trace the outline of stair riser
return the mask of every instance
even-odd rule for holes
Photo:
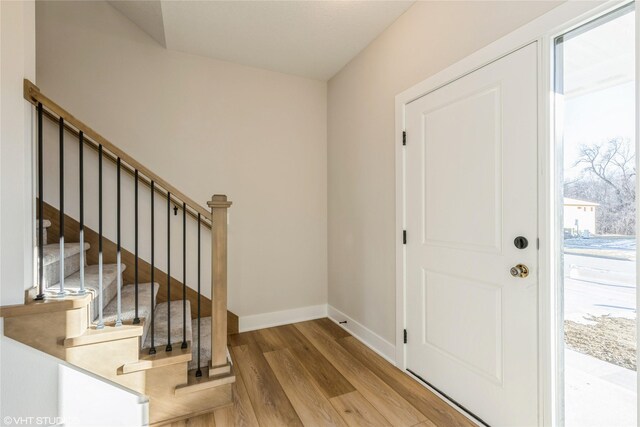
[[[54,262],[44,267],[44,279],[45,287],[57,286],[60,281],[60,262]],[[80,254],[78,253],[71,256],[65,257],[64,266],[64,276],[65,278],[79,271],[80,267]]]
[[[172,421],[176,421],[189,415],[210,412],[216,408],[230,405],[233,401],[232,384],[224,384],[216,387],[195,392],[176,395],[176,385],[183,385],[187,383],[186,362],[168,366],[146,370],[145,387],[145,393],[149,398],[149,422],[151,426],[164,424]]]

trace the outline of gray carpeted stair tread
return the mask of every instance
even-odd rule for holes
[[[43,245],[44,288],[46,289],[58,284],[60,280],[60,248],[59,243]],[[80,267],[80,243],[65,243],[64,248],[64,276],[65,278],[79,271]],[[84,250],[87,251],[90,247],[89,243],[84,243]]]
[[[157,305],[154,314],[154,344],[157,349],[164,349],[167,343],[167,328],[168,308],[170,305],[171,315],[170,313],[171,325],[171,343],[174,348],[179,348],[183,340],[183,300],[175,300],[170,302],[165,302]],[[186,342],[192,342],[192,323],[190,317],[190,304],[188,300],[186,302]],[[148,333],[144,342],[143,348],[151,348],[151,334]]]
[[[143,334],[140,342],[144,342],[150,326],[151,307],[151,283],[140,283],[138,286],[138,315],[140,319],[144,319]],[[135,317],[135,285],[131,284],[122,287],[122,310],[121,317],[123,321],[132,321]],[[117,316],[117,299],[115,296],[105,308],[103,312],[103,319],[104,323],[115,323]],[[157,282],[154,287],[154,302],[160,286]],[[117,294],[117,285],[114,288]]]
[[[43,242],[45,246],[48,242],[48,231],[47,229],[51,226],[51,222],[48,220],[44,219],[43,222]],[[35,236],[37,240],[38,237],[39,221],[37,220],[35,221],[36,225],[36,232]]]
[[[200,318],[200,341],[201,345],[200,352],[200,363],[202,369],[208,367],[211,356],[211,317]],[[198,337],[198,318],[192,320],[192,359],[189,364],[188,370],[197,369],[197,361],[198,349],[197,345]]]
[[[44,262],[43,264],[45,267],[49,265],[60,261],[60,247],[59,243],[53,243],[51,244],[44,245],[43,250],[43,256]],[[80,243],[64,243],[64,255],[66,259],[73,256],[79,254],[80,250]],[[86,252],[90,248],[90,244],[85,242],[84,247]]]
[[[98,265],[90,265],[85,267],[85,289],[93,294],[93,299],[91,309],[91,319],[96,319],[98,315],[99,297],[98,299],[99,277],[99,270]],[[103,267],[103,308],[107,306],[111,300],[115,297],[117,290],[117,279],[118,273],[117,268],[117,264],[105,264]],[[64,282],[65,288],[71,291],[76,291],[80,289],[80,270],[72,275],[66,278]],[[121,272],[125,271],[127,265],[121,264]]]

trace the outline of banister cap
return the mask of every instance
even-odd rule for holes
[[[227,200],[227,196],[225,195],[213,195],[211,201],[208,201],[207,204],[210,208],[227,208],[231,206],[232,202]]]

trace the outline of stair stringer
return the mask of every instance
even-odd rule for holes
[[[145,369],[123,373],[124,366],[138,363],[143,355],[140,351],[140,337],[142,333],[142,326],[128,324],[121,327],[106,326],[99,331],[89,324],[89,306],[91,302],[91,294],[80,297],[69,297],[59,300],[49,300],[38,302],[29,300],[23,305],[0,307],[0,317],[4,317],[4,334],[8,337],[37,349],[149,397],[149,419],[152,424],[158,425],[212,411],[218,408],[232,404],[233,398],[231,384],[236,379],[233,374],[220,378],[202,379],[209,382],[209,386],[192,388],[193,380],[189,374],[188,365],[190,358],[177,351],[175,356],[158,353],[159,358],[176,358],[180,363],[164,364],[156,367],[152,365]]]

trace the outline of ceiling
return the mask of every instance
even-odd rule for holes
[[[150,1],[109,1],[111,5],[126,16],[163,46],[169,49],[206,56],[222,60],[327,81],[412,5],[415,1],[352,1],[344,0],[322,1],[163,1]]]
[[[635,39],[635,17],[634,13],[629,12],[624,15],[573,37],[564,42],[563,51],[564,92],[565,98],[575,97],[631,82],[635,80],[635,51],[634,47]]]

